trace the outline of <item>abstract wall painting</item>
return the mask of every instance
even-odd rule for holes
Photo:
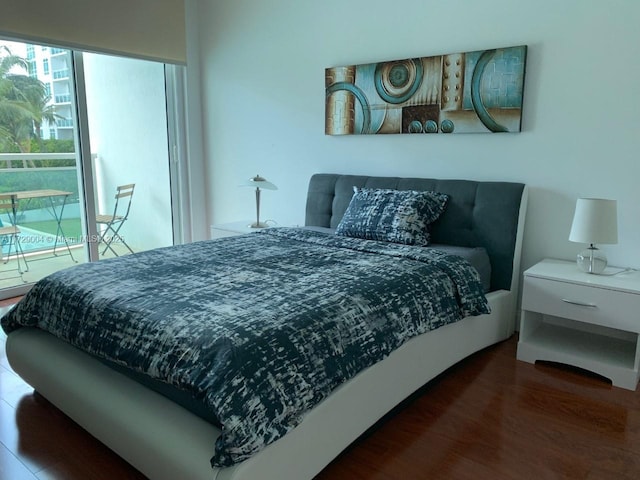
[[[342,67],[327,68],[325,72],[326,99],[325,122],[325,133],[329,135],[364,134],[417,133],[427,134],[520,132],[521,127],[523,93],[527,46],[512,47]]]

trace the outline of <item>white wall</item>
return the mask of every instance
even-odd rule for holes
[[[635,0],[539,0],[530,2],[507,0],[465,1],[406,0],[394,3],[378,0],[269,0],[189,1],[187,8],[199,8],[197,14],[200,45],[203,120],[210,222],[226,222],[253,217],[253,192],[236,186],[242,179],[260,173],[281,188],[263,193],[263,218],[272,218],[285,225],[303,223],[307,181],[314,172],[321,172],[517,181],[530,185],[530,198],[522,266],[527,267],[544,257],[572,258],[583,246],[567,241],[576,198],[583,195],[613,198],[619,201],[619,245],[604,247],[611,264],[640,267],[640,227],[638,206],[640,198],[640,62],[638,54],[640,3]],[[324,69],[328,67],[519,45],[529,45],[525,87],[523,131],[518,134],[324,136]]]

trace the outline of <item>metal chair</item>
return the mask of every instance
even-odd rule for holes
[[[13,247],[15,250],[15,255],[17,263],[17,268],[20,278],[22,278],[22,274],[29,271],[28,264],[21,245],[19,235],[21,232],[16,222],[18,207],[19,202],[15,194],[0,194],[0,212],[5,212],[10,223],[7,225],[3,224],[0,218],[0,238],[2,238],[2,242],[0,246],[0,257],[5,265],[10,261]],[[6,259],[3,258],[3,248],[7,241],[8,238],[9,246]],[[21,269],[20,256],[24,262],[25,269]],[[12,277],[5,277],[2,279],[11,278],[17,278],[17,276]]]
[[[121,243],[132,253],[134,252],[119,234],[120,229],[128,217],[130,210],[132,198],[134,192],[135,184],[119,185],[115,197],[115,205],[113,214],[109,215],[100,214],[95,216],[97,224],[106,226],[100,235],[99,243],[104,243],[105,247],[101,254],[104,255],[108,249],[115,255],[119,256],[111,245],[113,241],[117,239]],[[108,232],[112,232],[111,236],[107,236]],[[120,213],[124,210],[124,214]]]

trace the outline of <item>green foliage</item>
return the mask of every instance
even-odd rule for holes
[[[73,140],[45,139],[31,138],[30,153],[75,153],[75,144]],[[5,168],[55,167],[76,166],[76,159],[33,159],[28,163],[18,160],[6,161],[6,163],[0,163],[0,169]],[[22,153],[15,144],[4,150],[0,149],[0,153]]]
[[[32,139],[31,153],[73,153],[75,150],[75,145],[73,140],[47,139]]]
[[[74,153],[75,149],[75,145],[73,140],[45,139],[31,138],[31,153]],[[76,167],[76,161],[74,157],[70,159],[38,159],[30,160],[30,166],[38,168],[51,167]],[[22,167],[24,163],[18,162],[12,162],[14,167]]]

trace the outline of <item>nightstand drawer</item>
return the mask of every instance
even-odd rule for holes
[[[524,310],[600,325],[636,333],[640,333],[640,295],[607,289],[575,284],[547,279],[525,276],[522,306]]]

